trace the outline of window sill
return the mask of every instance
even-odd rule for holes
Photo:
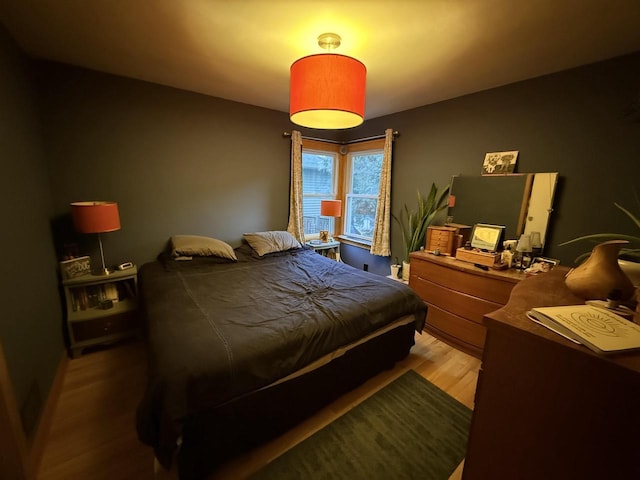
[[[337,235],[337,240],[343,243],[367,250],[370,250],[371,246],[371,241],[350,237],[346,235]]]

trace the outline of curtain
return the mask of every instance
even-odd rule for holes
[[[293,235],[299,242],[304,243],[303,212],[302,166],[302,141],[300,131],[293,130],[291,136],[291,169],[290,200],[289,220],[288,222],[287,231]]]
[[[372,245],[370,251],[371,254],[381,256],[391,256],[390,240],[391,206],[390,202],[391,184],[391,172],[392,152],[393,130],[388,128],[385,132],[385,141],[383,153],[383,161],[380,179],[379,190]]]

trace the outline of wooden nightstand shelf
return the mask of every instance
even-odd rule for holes
[[[117,271],[107,275],[87,275],[62,281],[66,304],[66,320],[72,359],[77,357],[85,347],[111,343],[138,333],[139,325],[136,313],[137,307],[137,268],[133,267],[123,271]]]

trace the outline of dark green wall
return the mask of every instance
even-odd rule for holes
[[[0,290],[2,294],[2,313],[0,317],[0,335],[13,386],[25,429],[30,434],[47,396],[63,351],[62,318],[56,270],[57,262],[53,246],[50,224],[53,209],[43,147],[31,65],[13,43],[4,30],[0,27],[0,187],[0,214],[3,224],[0,245],[2,256],[2,274],[0,278]]]
[[[116,200],[119,204],[122,229],[103,236],[106,260],[111,265],[128,259],[140,264],[154,259],[172,234],[195,234],[213,236],[237,246],[243,232],[271,229],[285,229],[287,225],[290,153],[290,140],[282,137],[282,132],[291,130],[288,114],[143,82],[55,64],[41,64],[40,72],[45,143],[50,165],[54,211],[59,216],[68,215],[70,202],[81,200]]]
[[[640,196],[640,114],[624,116],[631,103],[640,103],[640,52],[624,57],[562,72],[371,120],[350,134],[354,137],[366,137],[392,127],[402,133],[395,143],[392,185],[392,212],[398,212],[403,204],[415,205],[416,188],[427,191],[432,181],[444,186],[454,174],[479,175],[485,152],[519,150],[516,172],[559,172],[561,177],[545,253],[569,265],[580,252],[591,250],[592,245],[560,246],[557,245],[576,236],[596,232],[637,233],[637,229],[612,203],[617,202],[637,212],[640,208],[633,191]],[[393,252],[399,256],[401,242],[396,228],[392,233]]]
[[[65,215],[69,201],[104,198],[120,202],[123,230],[104,236],[107,260],[111,263],[129,259],[139,263],[152,259],[172,233],[193,233],[214,235],[236,245],[243,231],[285,227],[287,221],[289,144],[280,134],[291,129],[287,114],[58,64],[42,63],[41,70],[46,149],[49,154],[55,213]],[[348,140],[379,134],[390,127],[402,133],[394,145],[393,212],[406,202],[413,206],[417,187],[425,191],[434,180],[439,186],[449,182],[452,175],[479,175],[485,152],[519,149],[517,172],[559,171],[561,177],[545,253],[567,264],[588,246],[557,247],[564,240],[595,231],[631,232],[634,226],[614,208],[613,201],[634,208],[633,190],[640,168],[639,124],[622,114],[640,94],[640,53],[630,55],[367,121],[362,127],[333,134],[334,138]],[[393,233],[394,255],[399,255],[400,239],[395,228]],[[307,131],[312,136],[325,136],[327,132]]]

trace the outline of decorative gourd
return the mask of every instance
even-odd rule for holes
[[[565,281],[568,288],[576,295],[585,299],[590,300],[611,298],[623,301],[631,298],[634,293],[634,287],[631,281],[622,270],[618,263],[618,254],[621,248],[630,242],[624,240],[612,240],[600,244],[594,247],[591,254],[587,260],[567,274]]]

